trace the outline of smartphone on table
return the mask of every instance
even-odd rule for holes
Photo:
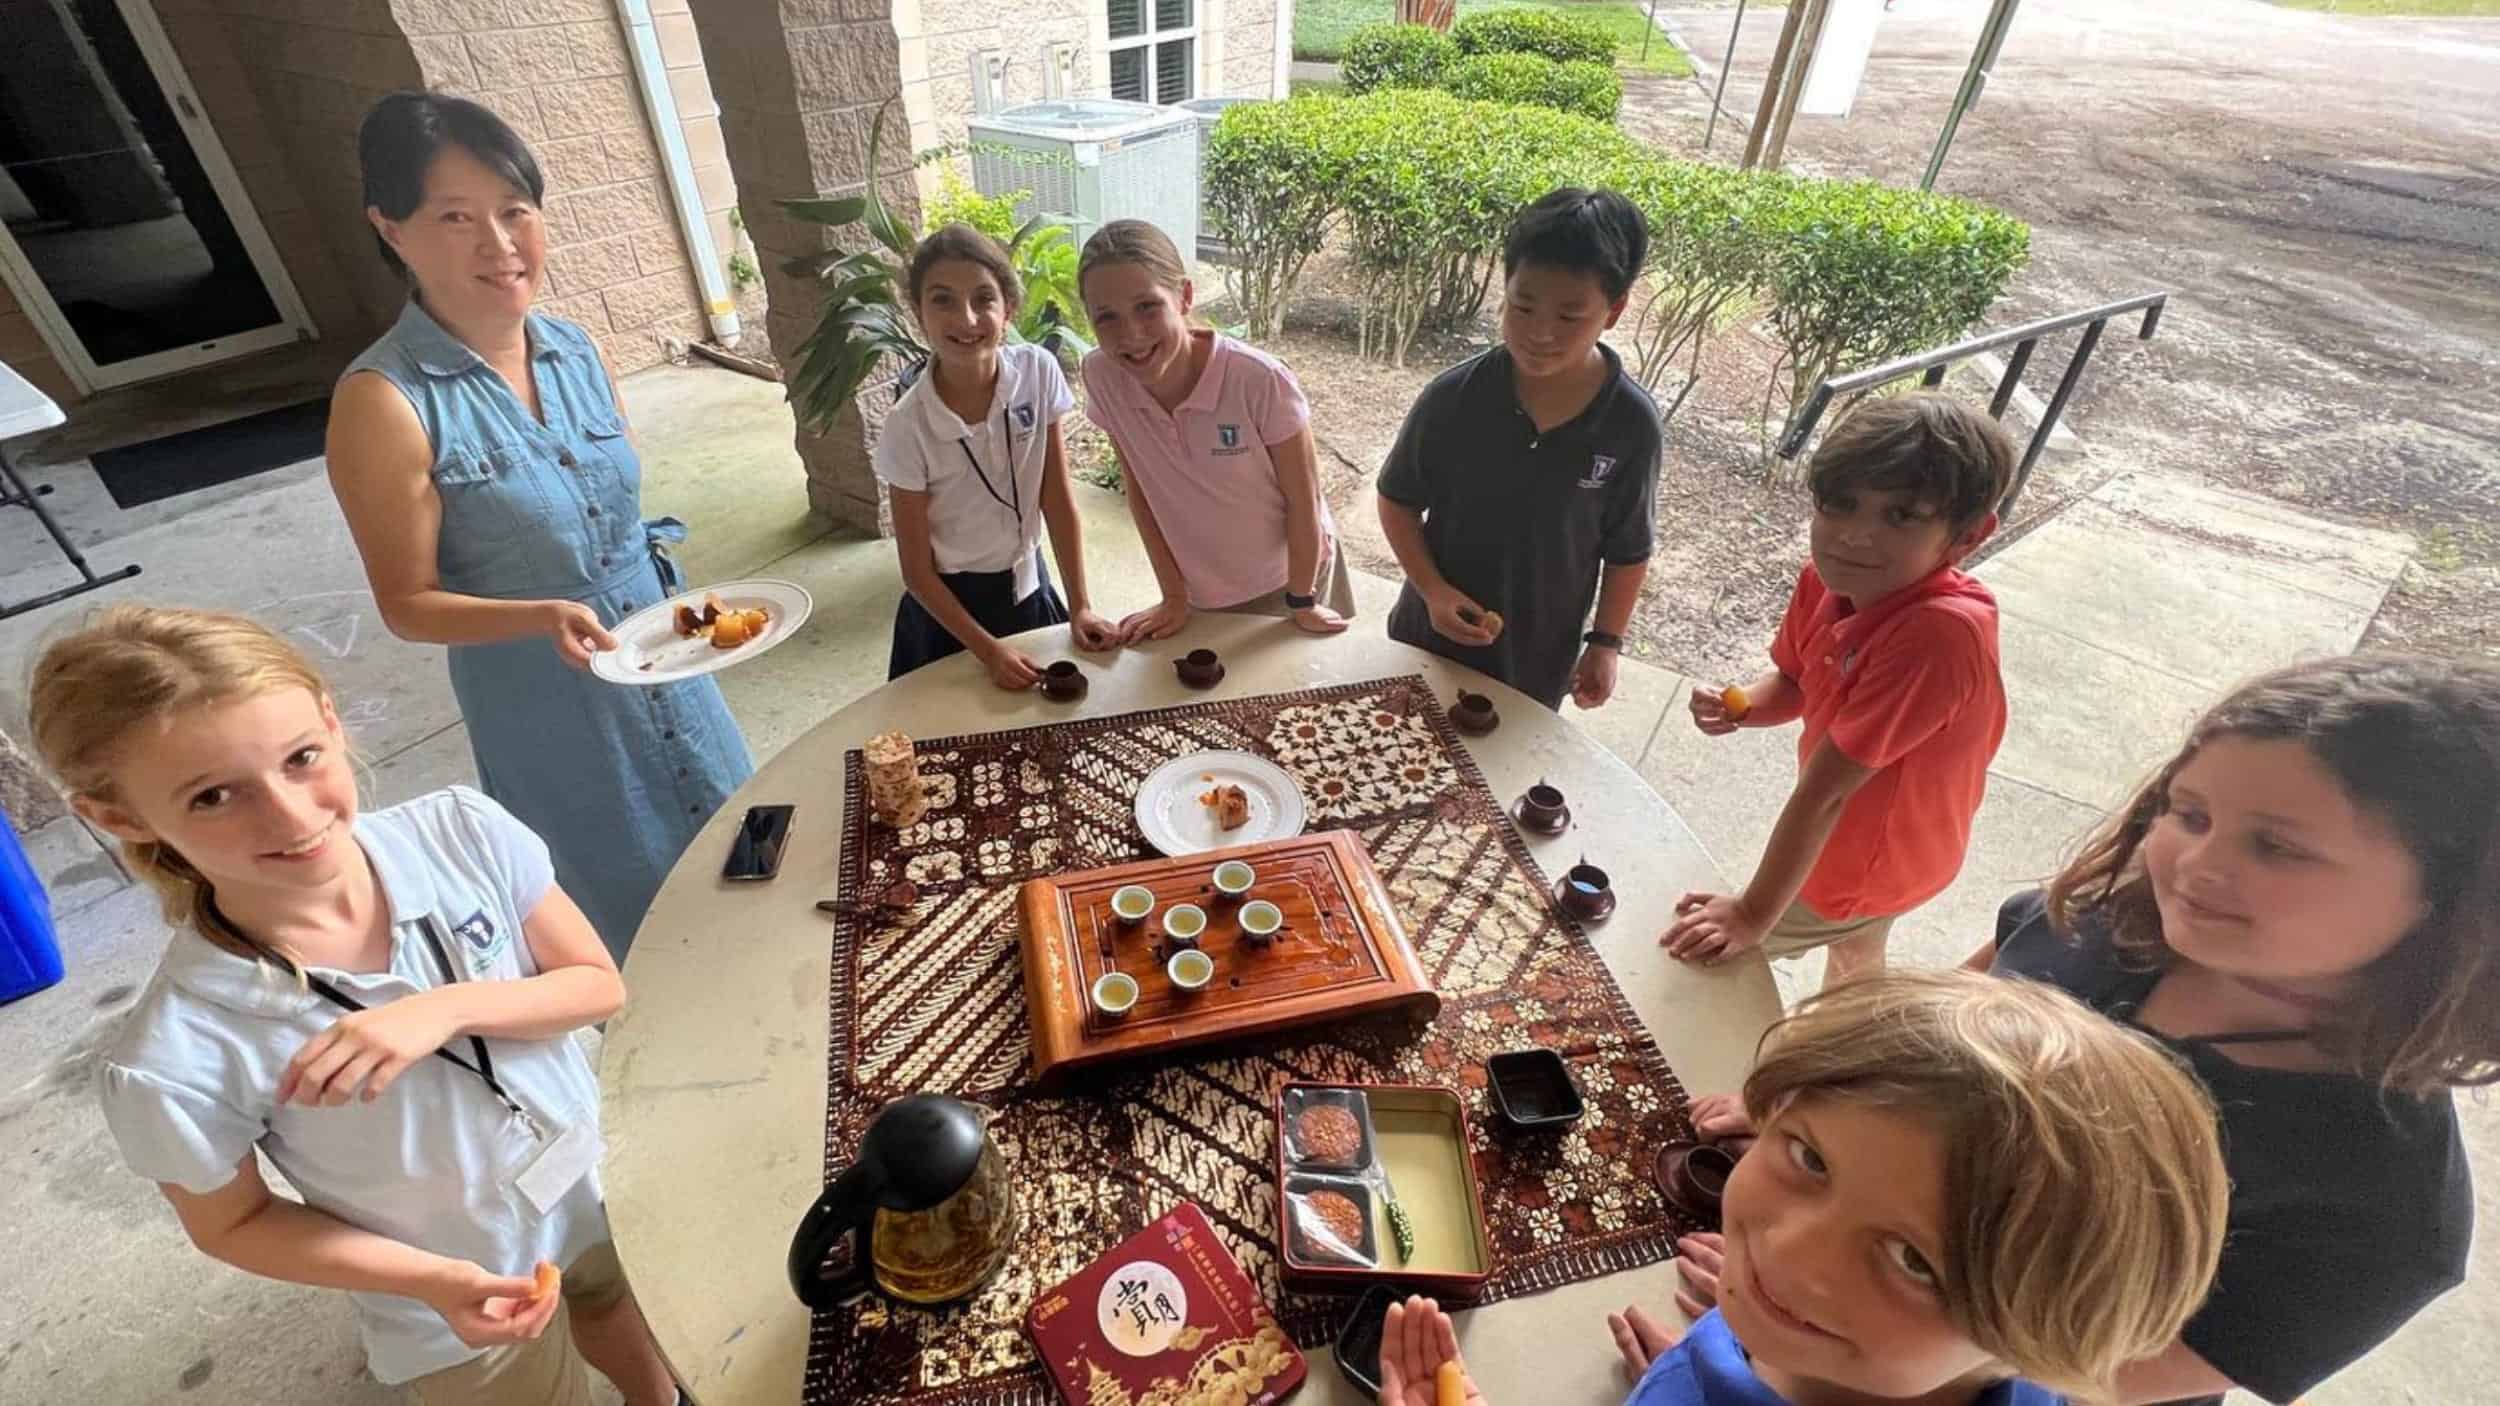
[[[724,880],[741,881],[767,880],[775,876],[781,865],[795,809],[793,805],[758,805],[749,808],[737,830],[722,872]]]

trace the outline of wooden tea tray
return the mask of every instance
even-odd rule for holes
[[[1022,955],[1036,1079],[1096,1064],[1400,1009],[1429,1020],[1439,1008],[1362,842],[1349,832],[1330,832],[1032,880],[1022,888]],[[1176,990],[1163,969],[1171,947],[1160,926],[1165,909],[1185,901],[1205,908],[1210,919],[1199,945],[1217,963],[1214,981],[1196,994]],[[1236,858],[1252,865],[1258,877],[1246,900],[1265,899],[1282,909],[1285,925],[1279,939],[1261,950],[1242,938],[1237,903],[1218,899],[1211,876],[1219,864]],[[1124,1018],[1108,1019],[1092,1008],[1091,986],[1112,969],[1127,972],[1139,982],[1140,998]],[[1110,909],[1111,894],[1126,884],[1141,884],[1154,892],[1157,907],[1141,924],[1123,924]]]

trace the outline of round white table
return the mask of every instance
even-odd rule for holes
[[[1549,876],[1584,854],[1615,876],[1621,906],[1595,934],[1601,954],[1689,1092],[1734,1088],[1779,1001],[1759,955],[1705,970],[1671,962],[1654,942],[1682,891],[1725,886],[1697,839],[1633,771],[1573,724],[1483,676],[1365,630],[1314,641],[1281,621],[1201,613],[1179,638],[1106,656],[1077,656],[1062,628],[1021,640],[1038,659],[1080,658],[1092,685],[1075,706],[995,689],[968,654],[927,667],[861,698],[786,747],[711,819],[655,898],[624,968],[631,1000],[606,1031],[603,1060],[606,1197],[617,1243],[660,1344],[701,1406],[784,1406],[799,1399],[811,1320],[784,1277],[789,1238],[822,1186],[831,925],[813,902],[835,895],[845,753],[888,728],[934,739],[1206,700],[1178,683],[1170,660],[1196,646],[1218,649],[1229,673],[1212,697],[1253,695],[1421,673],[1446,707],[1460,686],[1495,697],[1502,726],[1466,744],[1497,797],[1506,803],[1542,777],[1566,791],[1578,823],[1564,838],[1528,840]],[[1602,1315],[1634,1300],[1671,1313],[1673,1270],[1664,1263],[1460,1313],[1459,1332],[1473,1372],[1493,1402],[1616,1403],[1626,1394]],[[734,829],[750,804],[795,804],[791,849],[775,881],[738,884],[717,877]],[[1302,1400],[1362,1400],[1320,1349]]]

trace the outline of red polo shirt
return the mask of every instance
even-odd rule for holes
[[[1877,772],[1849,799],[1800,896],[1827,919],[1900,914],[1933,897],[1949,885],[1963,863],[1973,819],[1984,794],[1987,768],[2004,735],[2007,708],[2000,675],[1996,602],[1980,582],[1949,565],[1862,611],[1828,590],[1810,564],[1802,573],[1770,653],[1778,670],[1801,686],[1804,697],[1800,766],[1827,736],[1846,757]]]

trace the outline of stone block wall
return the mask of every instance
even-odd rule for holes
[[[426,86],[471,97],[496,111],[531,143],[547,180],[543,219],[549,252],[539,309],[585,326],[620,376],[660,363],[676,344],[707,336],[700,296],[670,202],[659,154],[632,72],[630,55],[611,0],[389,0]]]
[[[788,365],[814,324],[819,290],[782,272],[783,262],[829,248],[829,230],[783,217],[774,201],[782,197],[855,193],[866,184],[868,132],[880,106],[901,94],[901,52],[888,0],[704,0],[691,11],[719,100],[721,129],[747,229],[755,245],[770,305],[766,323],[772,350]],[[810,504],[827,521],[866,533],[883,530],[882,501],[867,463],[871,431],[853,411],[824,436],[798,430],[795,443],[808,472]],[[917,223],[917,196],[910,177],[912,156],[898,116],[890,125],[877,179],[904,219]]]
[[[1074,92],[1099,93],[1108,80],[1094,41],[1104,24],[1098,19],[1089,24],[1089,9],[1101,7],[1103,0],[1044,0],[1009,8],[987,0],[895,0],[892,19],[900,42],[906,108],[912,119],[913,146],[921,151],[963,141],[974,107],[973,53],[994,50],[1009,60],[1003,77],[1007,106],[1045,97],[1045,67],[1053,44],[1075,45]]]

